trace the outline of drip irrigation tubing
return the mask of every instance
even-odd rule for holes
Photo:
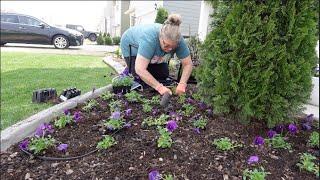
[[[78,159],[85,157],[94,153],[98,151],[100,149],[95,149],[86,153],[82,155],[70,157],[55,157],[39,156],[34,154],[24,149],[20,148],[20,150],[30,156],[32,156],[39,159],[47,161],[66,161]],[[124,127],[120,129],[119,129],[111,134],[110,136],[112,136],[116,133],[123,129],[124,129]],[[134,121],[135,120],[132,120],[127,123],[130,123]]]

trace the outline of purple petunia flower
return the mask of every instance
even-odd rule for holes
[[[161,177],[159,172],[160,171],[154,170],[150,172],[149,175],[149,180],[160,180]]]
[[[279,134],[281,134],[282,133],[284,129],[284,125],[279,125],[275,127],[275,131]]]
[[[293,134],[297,133],[297,129],[298,130],[296,126],[297,125],[295,125],[291,123],[292,124],[289,124],[288,128],[289,132]]]
[[[76,111],[74,114],[73,118],[75,122],[78,122],[76,123],[80,122],[81,118],[81,114],[80,111]]]
[[[131,115],[132,113],[132,109],[128,108],[130,109],[126,109],[125,112],[125,116],[127,117]]]
[[[260,136],[257,136],[254,141],[254,144],[257,145],[263,145],[264,143],[264,138]]]
[[[304,122],[306,123],[302,123],[302,127],[304,130],[308,130],[307,131],[312,129],[312,127],[309,122]]]
[[[314,118],[314,114],[310,114],[304,119],[308,122],[313,122]]]
[[[153,109],[152,112],[152,114],[155,115],[159,112],[159,109],[155,108],[157,109]]]
[[[68,144],[61,144],[56,148],[60,151],[66,151],[68,147]]]
[[[199,102],[198,105],[201,110],[203,110],[207,108],[207,105],[203,102]]]
[[[167,128],[169,132],[173,132],[178,126],[176,122],[177,121],[171,120],[167,122],[166,127]]]
[[[209,117],[212,117],[213,115],[213,110],[211,109],[207,109],[206,111]]]
[[[189,98],[186,99],[187,103],[191,104],[195,104],[195,100],[193,100],[193,99],[189,97]]]
[[[256,163],[259,161],[259,157],[257,156],[250,156],[247,162],[249,163],[247,164],[251,164]]]
[[[114,112],[113,112],[111,116],[112,119],[120,119],[121,113],[118,111]]]
[[[182,120],[182,116],[179,114],[173,111],[172,110],[169,114],[170,118],[174,120],[178,121]]]
[[[128,76],[129,74],[129,68],[127,67],[123,70],[124,71],[120,73],[120,76]]]
[[[28,141],[30,140],[26,139],[20,143],[19,146],[20,149],[27,150],[30,142]]]
[[[193,131],[198,134],[200,134],[200,129],[198,128],[194,128]]]
[[[70,110],[66,109],[65,108],[64,113],[65,115],[69,115],[70,114]]]
[[[51,124],[45,123],[42,124],[41,123],[37,129],[36,128],[35,136],[38,137],[42,137],[48,134],[50,134],[54,132],[54,130]]]
[[[126,128],[130,128],[131,127],[131,123],[126,123],[126,125],[125,123],[123,127]]]
[[[277,132],[273,130],[269,130],[267,133],[267,135],[270,139],[274,137],[277,133]]]

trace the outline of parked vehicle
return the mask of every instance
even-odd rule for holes
[[[7,43],[16,43],[39,44],[45,44],[54,45],[55,48],[62,49],[67,48],[70,46],[79,46],[83,44],[84,38],[82,34],[77,31],[66,28],[59,27],[50,25],[34,17],[28,15],[13,13],[1,13],[1,36],[0,40],[1,40],[0,44],[3,45]]]
[[[84,35],[84,38],[86,38],[93,42],[96,41],[97,37],[97,34],[94,32],[85,30],[83,27],[84,26],[79,25],[67,24],[66,27],[70,29],[73,29],[80,32]]]

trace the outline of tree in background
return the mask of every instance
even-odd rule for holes
[[[155,22],[156,23],[163,24],[167,18],[168,16],[168,12],[165,8],[161,7],[159,8],[158,8],[156,17]]]
[[[290,117],[301,111],[302,106],[308,101],[312,87],[311,79],[312,75],[312,69],[315,65],[316,55],[314,51],[317,39],[316,32],[317,16],[320,8],[314,8],[317,0],[276,0],[272,1],[260,0],[244,0],[240,1],[220,0],[210,0],[215,11],[213,15],[212,30],[208,35],[204,43],[201,65],[197,70],[197,80],[200,94],[204,96],[203,100],[212,105],[216,112],[228,114],[234,118],[246,122],[255,119],[266,122],[269,127],[288,121]]]

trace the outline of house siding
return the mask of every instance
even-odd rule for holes
[[[163,3],[163,7],[168,10],[169,14],[174,13],[180,14],[182,18],[181,31],[183,36],[196,35],[198,34],[199,21],[200,15],[201,5],[201,1],[164,1]]]

